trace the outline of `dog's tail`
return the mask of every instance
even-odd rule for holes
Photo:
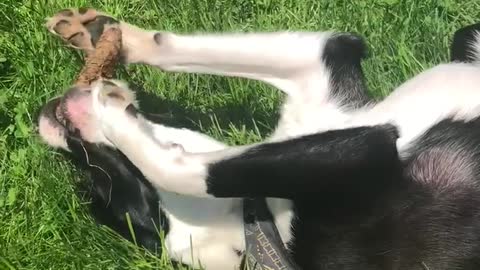
[[[475,24],[469,25],[460,29],[455,32],[453,40],[451,47],[451,61],[458,62],[476,63],[480,65],[480,22]]]

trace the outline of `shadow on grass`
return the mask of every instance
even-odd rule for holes
[[[268,112],[257,110],[251,110],[251,107],[231,102],[221,106],[211,108],[212,113],[208,113],[192,110],[187,108],[177,101],[165,99],[147,91],[137,82],[129,81],[131,89],[135,91],[139,101],[141,110],[149,120],[169,126],[180,128],[187,128],[193,130],[200,131],[200,126],[197,124],[201,122],[203,127],[214,125],[211,118],[214,113],[216,123],[221,130],[228,130],[232,125],[238,128],[244,127],[248,130],[258,130],[263,137],[269,134],[277,121],[279,116],[277,112],[272,111]]]

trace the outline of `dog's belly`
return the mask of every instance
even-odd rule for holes
[[[402,153],[417,138],[430,128],[443,119],[448,118],[471,120],[480,114],[480,67],[469,64],[459,63],[457,64],[440,65],[424,72],[405,83],[384,100],[366,112],[362,112],[352,118],[350,124],[357,125],[385,123],[390,122],[398,126],[400,133],[400,137],[396,144]]]
[[[328,130],[378,124],[391,123],[397,126],[400,132],[400,137],[396,143],[401,152],[407,148],[413,141],[434,125],[443,119],[450,117],[457,119],[470,119],[476,117],[480,114],[480,67],[470,64],[460,63],[437,66],[418,75],[403,84],[382,101],[376,104],[354,111],[341,113],[327,107],[318,106],[315,110],[305,110],[305,116],[297,115],[296,120],[292,120],[281,130],[276,131],[274,140],[305,135]]]

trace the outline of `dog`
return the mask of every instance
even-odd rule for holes
[[[92,9],[67,9],[59,12],[47,22],[48,29],[78,49],[93,51],[101,33],[107,28],[118,27],[122,32],[123,46],[122,57],[126,63],[143,63],[167,71],[203,73],[241,77],[266,82],[287,94],[275,132],[265,142],[232,148],[201,133],[150,121],[139,110],[134,94],[123,82],[103,79],[88,87],[72,87],[64,96],[48,101],[39,116],[39,133],[47,144],[70,153],[89,173],[93,183],[92,200],[93,215],[101,223],[111,227],[125,237],[131,239],[126,223],[127,212],[132,222],[138,244],[155,251],[160,243],[159,230],[164,230],[166,251],[173,260],[206,269],[235,269],[239,267],[246,248],[242,204],[244,198],[265,198],[283,244],[299,269],[480,269],[480,259],[480,23],[457,30],[451,47],[452,62],[439,65],[423,72],[401,85],[382,101],[374,102],[366,93],[361,63],[367,49],[362,38],[351,33],[319,32],[234,33],[181,35],[168,32],[148,31],[120,21]]]

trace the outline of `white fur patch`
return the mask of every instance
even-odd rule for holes
[[[69,151],[67,143],[65,137],[65,130],[58,126],[45,116],[41,115],[39,118],[39,133],[42,139],[49,145],[56,148],[61,148],[65,150]]]

